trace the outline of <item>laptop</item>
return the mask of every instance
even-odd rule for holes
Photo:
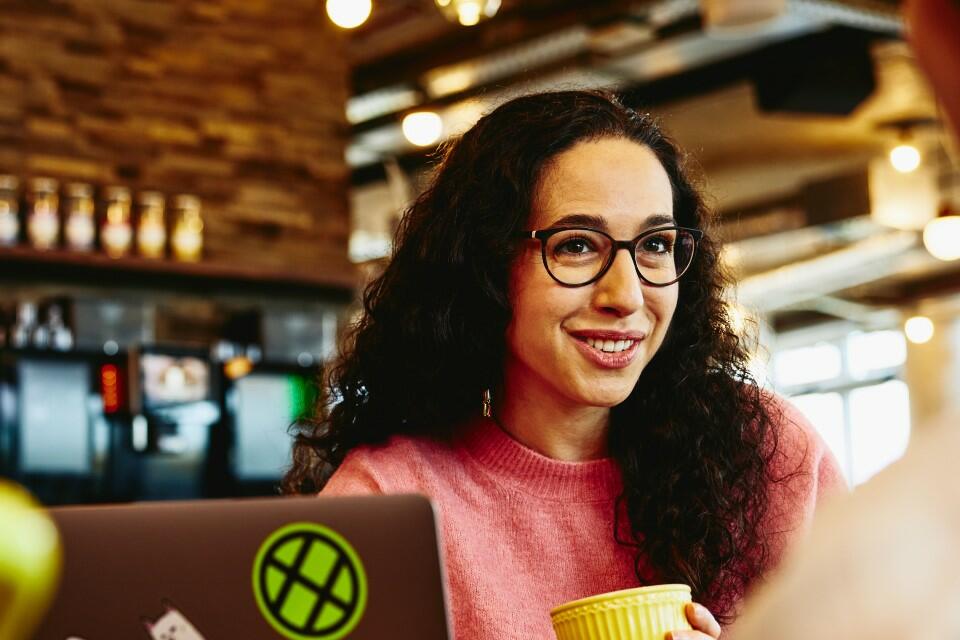
[[[60,531],[65,558],[58,594],[34,637],[38,640],[149,640],[303,639],[400,640],[448,640],[448,630],[442,573],[433,509],[426,497],[396,496],[269,498],[56,508],[50,511]]]

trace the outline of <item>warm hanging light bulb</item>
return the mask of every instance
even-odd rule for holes
[[[925,226],[923,233],[923,241],[926,248],[935,258],[945,261],[951,261],[960,259],[960,214],[945,206],[940,212],[937,217],[929,221]]]
[[[904,325],[904,331],[908,340],[915,344],[923,344],[930,341],[934,334],[934,325],[931,319],[925,316],[913,316],[906,321]]]
[[[472,26],[478,24],[480,20],[481,11],[480,2],[468,2],[470,1],[461,3],[458,7],[458,19],[461,24],[465,26]]]
[[[465,26],[472,26],[478,24],[481,20],[493,17],[500,8],[501,0],[434,0],[437,6],[449,20],[456,21]]]
[[[922,159],[920,152],[916,147],[911,144],[900,144],[891,150],[889,154],[889,159],[892,166],[898,171],[902,173],[909,173],[914,171],[920,166]]]
[[[904,173],[895,169],[886,157],[878,156],[868,166],[869,193],[871,206],[871,215],[875,221],[883,225],[904,230],[921,230],[932,219],[936,217],[941,198],[937,173],[931,163],[924,163],[912,172]]]
[[[338,26],[347,29],[352,29],[360,26],[367,20],[371,13],[372,9],[372,0],[326,0],[326,10],[328,15],[332,22]]]
[[[404,117],[401,125],[404,136],[411,143],[418,146],[429,146],[438,142],[443,134],[443,122],[440,116],[433,112],[426,111],[411,113]]]

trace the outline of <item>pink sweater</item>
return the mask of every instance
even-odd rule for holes
[[[352,450],[321,492],[323,496],[390,493],[420,493],[429,496],[436,506],[448,581],[449,610],[456,640],[554,640],[549,610],[565,602],[595,594],[638,586],[632,550],[613,541],[614,502],[622,486],[619,471],[612,458],[585,462],[562,462],[545,457],[515,441],[492,421],[479,418],[469,424],[451,445],[424,438],[396,436],[383,446],[365,446]],[[785,403],[778,468],[801,471],[788,481],[772,487],[770,516],[766,529],[774,562],[792,536],[808,527],[820,496],[846,486],[838,466],[819,436],[797,410]]]

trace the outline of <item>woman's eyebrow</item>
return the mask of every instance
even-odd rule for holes
[[[562,217],[554,221],[549,225],[551,228],[556,227],[571,227],[570,226],[594,228],[602,231],[608,231],[608,225],[605,219],[599,216],[587,214],[571,214]],[[672,216],[664,214],[654,214],[645,219],[640,226],[640,231],[658,226],[671,225],[676,225],[676,221]]]
[[[649,229],[657,226],[672,225],[678,224],[673,216],[662,214],[654,214],[647,218],[643,223],[641,229]]]
[[[595,215],[583,214],[571,214],[562,217],[552,222],[549,227],[568,227],[572,226],[593,228],[604,231],[608,231],[608,226],[604,218]]]

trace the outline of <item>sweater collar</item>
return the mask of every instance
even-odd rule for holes
[[[580,502],[590,502],[612,500],[618,496],[622,488],[622,479],[618,465],[612,457],[580,462],[572,462],[556,460],[543,455],[518,442],[492,420],[487,418],[475,418],[466,425],[460,438],[460,446],[493,476],[502,483],[526,493],[547,499]]]

